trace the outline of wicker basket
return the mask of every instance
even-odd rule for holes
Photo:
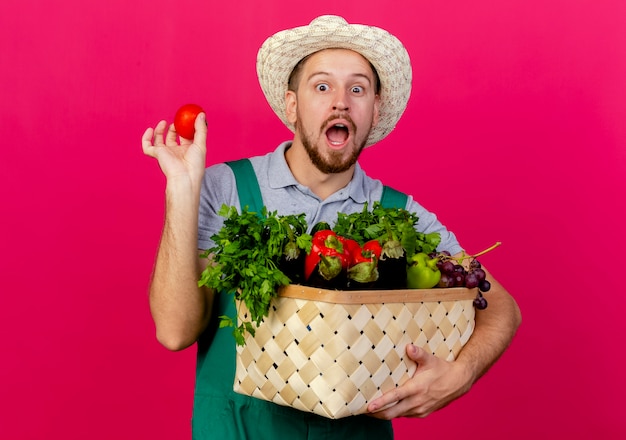
[[[473,332],[475,311],[472,303],[478,291],[463,288],[378,291],[333,291],[297,285],[291,285],[282,289],[273,301],[269,315],[257,329],[254,337],[247,335],[244,346],[237,346],[237,360],[234,387],[236,392],[331,418],[339,418],[364,413],[370,401],[407,381],[415,372],[416,364],[406,357],[406,344],[411,343],[421,346],[440,358],[453,361]],[[242,303],[243,318],[247,318],[247,310]]]

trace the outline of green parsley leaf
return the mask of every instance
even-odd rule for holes
[[[220,316],[220,327],[233,327],[233,334],[238,345],[245,345],[245,333],[253,334],[255,329],[269,313],[271,300],[277,296],[279,287],[289,284],[290,280],[279,268],[279,262],[288,243],[295,243],[302,252],[308,252],[311,247],[311,236],[306,234],[307,226],[304,214],[280,216],[275,212],[270,212],[264,207],[260,213],[250,212],[245,208],[240,214],[235,207],[223,205],[217,213],[225,218],[223,227],[211,237],[215,244],[201,255],[205,258],[210,258],[211,262],[202,273],[198,282],[198,286],[206,286],[222,294],[232,294],[235,302],[243,302],[249,310],[249,319],[244,319],[239,312],[234,317]]]

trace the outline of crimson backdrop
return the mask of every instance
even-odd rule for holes
[[[0,333],[2,344],[0,368],[0,437],[8,439],[175,439],[188,438],[195,349],[171,354],[157,344],[147,304],[147,287],[162,222],[164,181],[156,162],[141,155],[140,134],[163,117],[171,120],[177,106],[190,101],[204,105],[209,116],[209,163],[267,152],[290,135],[268,108],[257,84],[254,63],[258,45],[275,30],[308,23],[316,14],[329,13],[387,28],[405,42],[414,63],[414,89],[406,114],[392,135],[364,154],[362,164],[371,175],[412,194],[456,232],[469,251],[477,251],[501,240],[504,245],[482,259],[518,300],[525,320],[510,350],[467,396],[427,419],[395,421],[398,439],[435,438],[521,439],[541,434],[561,438],[625,438],[622,407],[612,402],[626,392],[623,370],[623,311],[625,305],[621,256],[626,244],[624,237],[626,60],[626,5],[623,1],[461,0],[342,1],[333,6],[307,5],[284,1],[109,0],[102,2],[24,0],[5,4],[0,19],[0,128],[5,140],[0,157]]]

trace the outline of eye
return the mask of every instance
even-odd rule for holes
[[[316,90],[321,92],[325,92],[325,91],[329,90],[329,86],[327,84],[323,83],[316,85]]]
[[[363,87],[359,86],[353,86],[351,89],[352,93],[358,94],[362,94],[364,90]]]

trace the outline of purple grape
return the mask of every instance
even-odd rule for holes
[[[452,276],[454,280],[454,286],[457,287],[463,287],[465,284],[465,274],[460,272],[455,272]]]
[[[440,280],[438,284],[438,287],[448,288],[450,287],[454,287],[454,279],[451,274],[446,273],[442,273],[441,276]]]
[[[490,282],[488,280],[484,279],[485,280],[480,281],[478,287],[481,292],[487,292],[490,290],[491,286]]]
[[[451,274],[454,273],[455,269],[455,264],[451,261],[447,260],[449,261],[445,261],[442,265],[441,270],[443,273]]]
[[[461,265],[460,264],[456,264],[454,268],[454,271],[457,273],[461,273],[465,274],[466,272],[465,268]]]
[[[481,268],[478,268],[473,270],[472,271],[473,274],[474,272],[477,277],[479,282],[486,279],[486,275],[485,271]]]
[[[469,289],[472,289],[477,287],[480,281],[474,271],[472,271],[467,274],[465,278],[465,287]]]
[[[480,310],[485,310],[483,309],[487,308],[487,300],[482,296],[478,296],[474,299],[473,303],[476,308]]]

